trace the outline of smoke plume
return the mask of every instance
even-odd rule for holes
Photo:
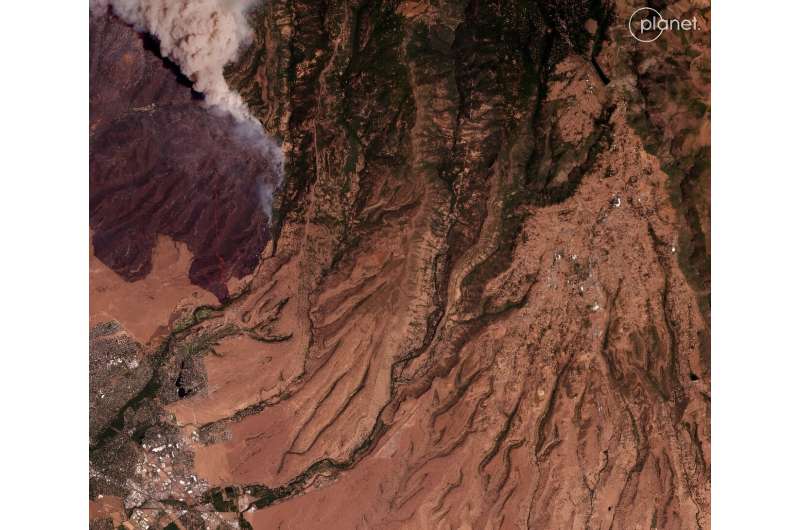
[[[183,74],[192,81],[194,90],[203,94],[207,105],[231,115],[238,123],[235,134],[240,139],[248,142],[260,149],[264,156],[273,161],[271,169],[280,184],[283,174],[283,153],[274,140],[267,136],[261,124],[250,112],[242,97],[228,86],[223,74],[225,65],[235,60],[242,49],[251,43],[253,34],[246,18],[255,0],[90,0],[90,8],[93,13],[105,12],[110,6],[115,15],[134,27],[136,31],[149,33],[159,40],[161,54],[179,66]],[[270,199],[276,185],[266,180],[265,185]],[[265,206],[266,213],[271,215],[271,199],[269,206]]]

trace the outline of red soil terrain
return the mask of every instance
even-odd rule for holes
[[[223,121],[202,107],[132,30],[107,17],[92,21],[92,223],[95,256],[122,277],[101,293],[93,293],[91,467],[92,528],[417,529],[706,529],[710,527],[709,188],[709,4],[685,1],[669,4],[671,16],[698,17],[700,30],[641,45],[628,34],[626,19],[637,6],[626,2],[330,2],[269,0],[251,15],[257,39],[227,75],[286,153],[286,177],[268,222],[253,184],[266,166],[236,143]],[[158,309],[147,322],[137,318],[136,307]],[[153,111],[133,110],[156,100]]]

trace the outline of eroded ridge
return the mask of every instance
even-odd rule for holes
[[[708,115],[692,98],[708,104],[707,33],[651,50],[633,44],[622,21],[631,6],[615,3],[367,2],[360,4],[270,1],[257,14],[255,43],[228,77],[284,144],[287,181],[276,199],[275,240],[249,276],[221,303],[179,305],[162,339],[134,351],[149,371],[138,376],[142,390],[105,415],[92,449],[92,501],[111,524],[188,528],[599,528],[709,528],[710,380],[707,262],[707,194],[701,162],[684,172],[690,158],[706,152]],[[708,20],[709,10],[680,4],[673,8]],[[676,79],[674,93],[658,91],[658,75]],[[654,134],[673,139],[653,149]]]

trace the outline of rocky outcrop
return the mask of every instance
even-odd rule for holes
[[[691,50],[708,53],[708,34],[693,33],[685,46],[658,45],[667,66],[655,65],[654,53],[625,35],[630,6],[603,2],[275,2],[267,2],[251,15],[257,39],[227,76],[272,134],[283,140],[287,178],[274,206],[273,242],[238,288],[219,303],[176,312],[164,341],[150,347],[151,391],[120,407],[120,424],[94,445],[92,491],[128,498],[124,519],[157,527],[324,528],[709,528],[710,383],[707,260],[707,194],[701,160],[708,115],[683,97],[689,91],[707,104],[708,82]],[[180,445],[181,476],[197,477],[191,492],[163,487],[145,472],[157,433]],[[103,454],[121,445],[131,452],[130,465],[120,467]],[[680,3],[674,9],[708,21],[708,9]],[[221,161],[220,180],[237,157],[227,150]],[[231,248],[240,248],[248,232],[241,227]],[[684,89],[660,91],[667,78]],[[129,498],[132,490],[152,492],[145,498]]]

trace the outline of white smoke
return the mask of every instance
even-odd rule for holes
[[[270,172],[280,180],[276,183],[268,178],[262,178],[258,184],[259,199],[263,210],[271,221],[272,217],[272,209],[273,195],[283,178],[284,164],[283,152],[276,142],[266,136],[261,125],[253,120],[245,120],[237,123],[234,129],[234,136],[238,141],[247,145],[256,145],[261,151],[263,157],[271,162]]]
[[[204,94],[207,103],[225,110],[239,120],[252,119],[246,105],[240,96],[229,88],[223,74],[225,65],[235,60],[240,50],[252,41],[252,31],[247,22],[246,15],[254,0],[92,0],[91,6],[93,11],[110,5],[115,14],[141,32],[147,32],[159,39],[162,55],[172,60],[193,83],[195,90]]]
[[[93,13],[105,12],[109,6],[118,17],[134,27],[137,31],[150,33],[159,40],[162,55],[177,64],[183,73],[191,80],[196,91],[202,93],[207,104],[229,114],[239,122],[236,132],[237,136],[259,147],[264,155],[274,161],[272,169],[276,178],[283,180],[283,153],[274,140],[267,136],[261,124],[250,112],[242,97],[229,87],[224,77],[224,66],[236,59],[240,51],[251,43],[253,34],[247,20],[247,13],[256,0],[90,0],[90,8]]]

